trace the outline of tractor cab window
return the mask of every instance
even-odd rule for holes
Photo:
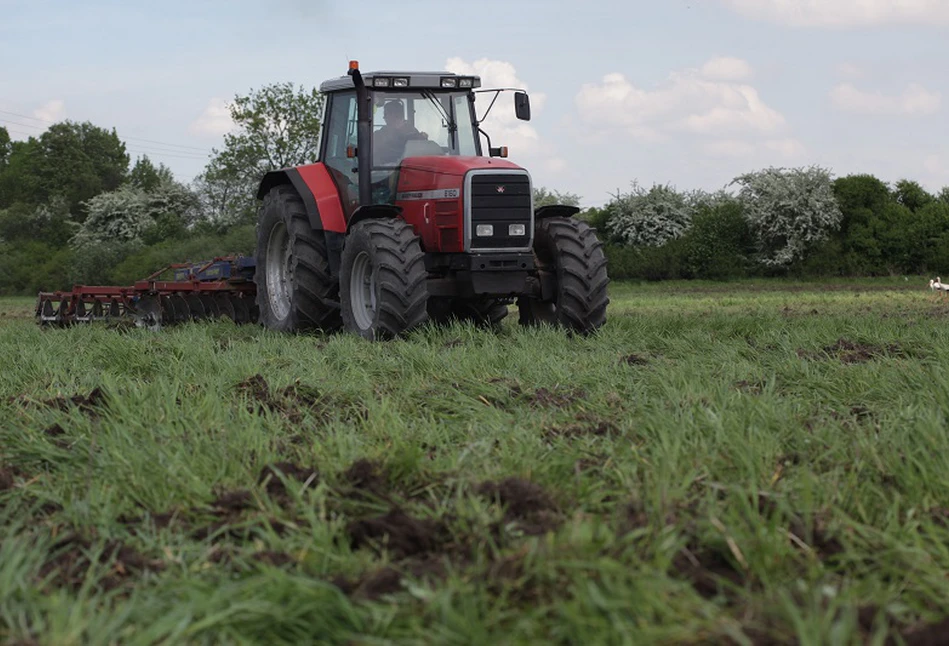
[[[402,93],[376,92],[373,102],[373,168],[393,170],[406,157],[440,155],[477,155],[468,98],[466,93],[438,93],[434,92]]]
[[[358,183],[357,160],[348,156],[348,150],[357,146],[357,105],[355,91],[332,94],[327,110],[323,133],[324,145],[323,160],[338,187],[347,218],[358,204]]]

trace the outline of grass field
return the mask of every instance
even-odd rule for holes
[[[853,284],[781,283],[612,285],[609,323],[597,337],[572,339],[554,330],[521,330],[511,319],[498,335],[462,325],[423,331],[403,340],[373,345],[351,336],[285,336],[227,323],[193,324],[157,333],[90,326],[59,330],[34,326],[31,298],[0,301],[0,642],[23,644],[332,643],[505,644],[528,643],[941,643],[949,633],[949,299],[935,298],[919,280],[890,279]]]

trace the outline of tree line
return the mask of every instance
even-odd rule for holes
[[[306,163],[315,159],[323,100],[317,91],[286,83],[267,86],[235,98],[229,107],[235,128],[224,137],[222,149],[212,150],[205,170],[188,185],[178,181],[167,167],[142,155],[133,162],[117,132],[88,123],[62,122],[25,141],[12,141],[7,130],[0,126],[0,295],[27,294],[79,284],[129,284],[173,262],[193,261],[231,253],[254,253],[257,184],[267,170]],[[821,276],[949,273],[949,188],[932,195],[916,182],[905,179],[890,185],[868,174],[834,178],[828,169],[812,167],[791,169],[769,168],[743,175],[719,192],[683,191],[659,183],[647,189],[634,182],[629,190],[616,193],[604,207],[587,209],[579,215],[595,226],[606,245],[611,276],[616,279],[729,278],[782,275]],[[579,205],[579,195],[539,187],[534,190],[535,206],[554,203]]]
[[[799,168],[769,168],[741,175],[720,192],[681,191],[671,186],[657,184],[647,189],[634,183],[628,192],[619,192],[602,208],[590,209],[580,215],[596,227],[607,248],[611,277],[618,279],[725,279],[766,276],[828,277],[839,276],[919,275],[949,273],[949,187],[933,195],[915,181],[905,179],[889,184],[867,173],[834,178],[828,169],[814,166]]]

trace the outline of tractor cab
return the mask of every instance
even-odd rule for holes
[[[326,97],[320,160],[326,164],[339,188],[348,220],[357,207],[372,204],[394,204],[396,200],[399,168],[405,159],[420,157],[478,157],[483,155],[474,99],[481,85],[480,77],[441,72],[368,72],[361,75],[356,68],[350,75],[324,82],[320,88]],[[517,116],[525,120],[530,118],[529,101],[526,92],[516,91]],[[364,107],[369,135],[364,142],[359,141],[360,104]],[[369,188],[363,196],[360,191],[365,173],[360,174],[361,164],[368,167]],[[506,156],[506,148],[487,151],[497,156]],[[494,94],[494,100],[505,89],[483,91]]]

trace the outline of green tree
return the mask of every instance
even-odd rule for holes
[[[893,195],[898,203],[915,212],[918,211],[936,199],[929,193],[917,182],[905,179],[901,179],[896,183]]]
[[[137,159],[132,169],[129,173],[128,182],[133,186],[147,191],[151,191],[158,188],[161,184],[174,182],[174,177],[170,169],[163,164],[161,164],[156,168],[147,155],[144,155]]]
[[[888,271],[885,266],[887,261],[884,257],[879,236],[883,229],[885,213],[893,201],[892,193],[886,183],[871,175],[859,174],[839,178],[834,181],[833,190],[842,215],[840,227],[834,236],[839,243],[840,256],[838,269],[841,274],[860,275],[882,273]]]
[[[579,195],[567,192],[561,192],[554,190],[549,190],[545,187],[535,187],[533,190],[533,200],[535,209],[543,206],[556,205],[561,205],[579,207],[581,198]]]
[[[838,228],[842,216],[832,188],[830,171],[816,166],[807,168],[787,169],[773,167],[740,176],[732,182],[740,187],[738,194],[759,252],[758,259],[764,266],[785,267],[804,256],[807,251]]]
[[[195,184],[215,220],[233,221],[244,218],[253,218],[256,210],[255,192],[263,175],[271,170],[308,163],[316,159],[323,103],[322,95],[316,89],[296,88],[292,83],[277,83],[252,91],[247,96],[237,96],[229,106],[230,115],[236,130],[225,135],[223,150],[212,150],[212,158]]]
[[[10,154],[12,151],[12,145],[9,133],[5,127],[0,126],[0,172],[2,172],[8,161]]]
[[[85,210],[82,204],[96,195],[117,189],[125,180],[128,172],[129,158],[124,144],[118,137],[114,129],[109,131],[87,122],[77,123],[66,121],[52,126],[38,138],[32,160],[31,169],[36,178],[35,203],[46,203],[54,196],[59,195],[65,198],[69,211],[80,221],[84,218]]]

